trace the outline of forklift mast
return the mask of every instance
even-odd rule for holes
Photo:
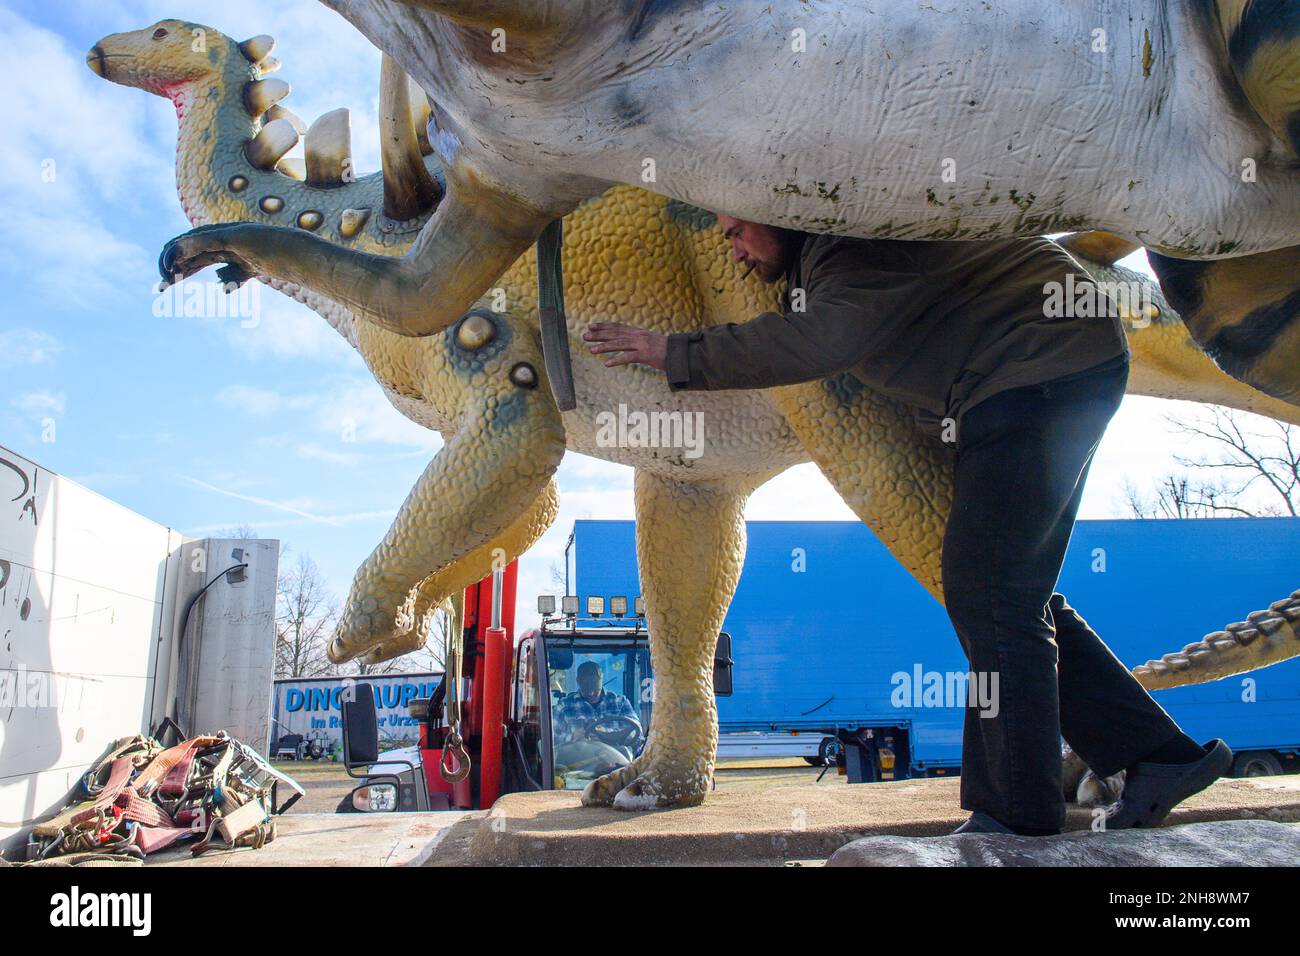
[[[431,726],[431,721],[421,722],[421,746],[426,783],[432,800],[445,804],[450,809],[474,809],[491,806],[501,794],[503,747],[511,689],[518,562],[512,561],[502,570],[465,589],[463,609],[463,660],[460,673],[465,677],[461,733],[469,760],[469,774],[457,781],[449,783],[444,774],[444,748],[451,728]],[[447,681],[453,672],[450,661],[444,663]]]

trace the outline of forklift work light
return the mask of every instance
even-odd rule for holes
[[[609,600],[610,606],[610,613],[615,617],[622,618],[627,612],[628,603],[626,596],[611,596]]]
[[[644,617],[645,613],[645,608],[643,596],[637,595],[634,600],[634,614],[638,617]]]
[[[555,614],[556,604],[554,595],[539,595],[537,599],[537,605],[538,613],[543,616],[549,616]]]
[[[605,600],[603,596],[588,596],[587,601],[587,616],[595,618],[599,617],[604,613],[605,605]]]
[[[575,617],[579,611],[579,598],[575,595],[566,595],[562,597],[562,608],[563,614],[569,617]]]

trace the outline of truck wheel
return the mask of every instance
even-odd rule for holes
[[[805,761],[814,766],[827,766],[834,763],[839,749],[838,741],[833,737],[828,736],[823,738],[820,743],[817,757],[804,756]]]
[[[1269,776],[1282,774],[1283,770],[1280,761],[1271,753],[1264,751],[1250,751],[1237,754],[1233,766],[1233,777]]]

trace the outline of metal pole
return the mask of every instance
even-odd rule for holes
[[[504,569],[497,568],[493,570],[492,581],[491,626],[494,629],[501,629]]]

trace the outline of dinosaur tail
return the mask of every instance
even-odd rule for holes
[[[1149,690],[1163,689],[1212,681],[1282,662],[1300,655],[1300,589],[1285,599],[1272,604],[1269,609],[1251,613],[1244,622],[1229,624],[1226,629],[1206,635],[1202,640],[1133,669],[1134,676]]]
[[[1235,76],[1245,95],[1262,120],[1290,147],[1293,156],[1300,157],[1300,3],[1295,0],[1216,0],[1219,26]]]

